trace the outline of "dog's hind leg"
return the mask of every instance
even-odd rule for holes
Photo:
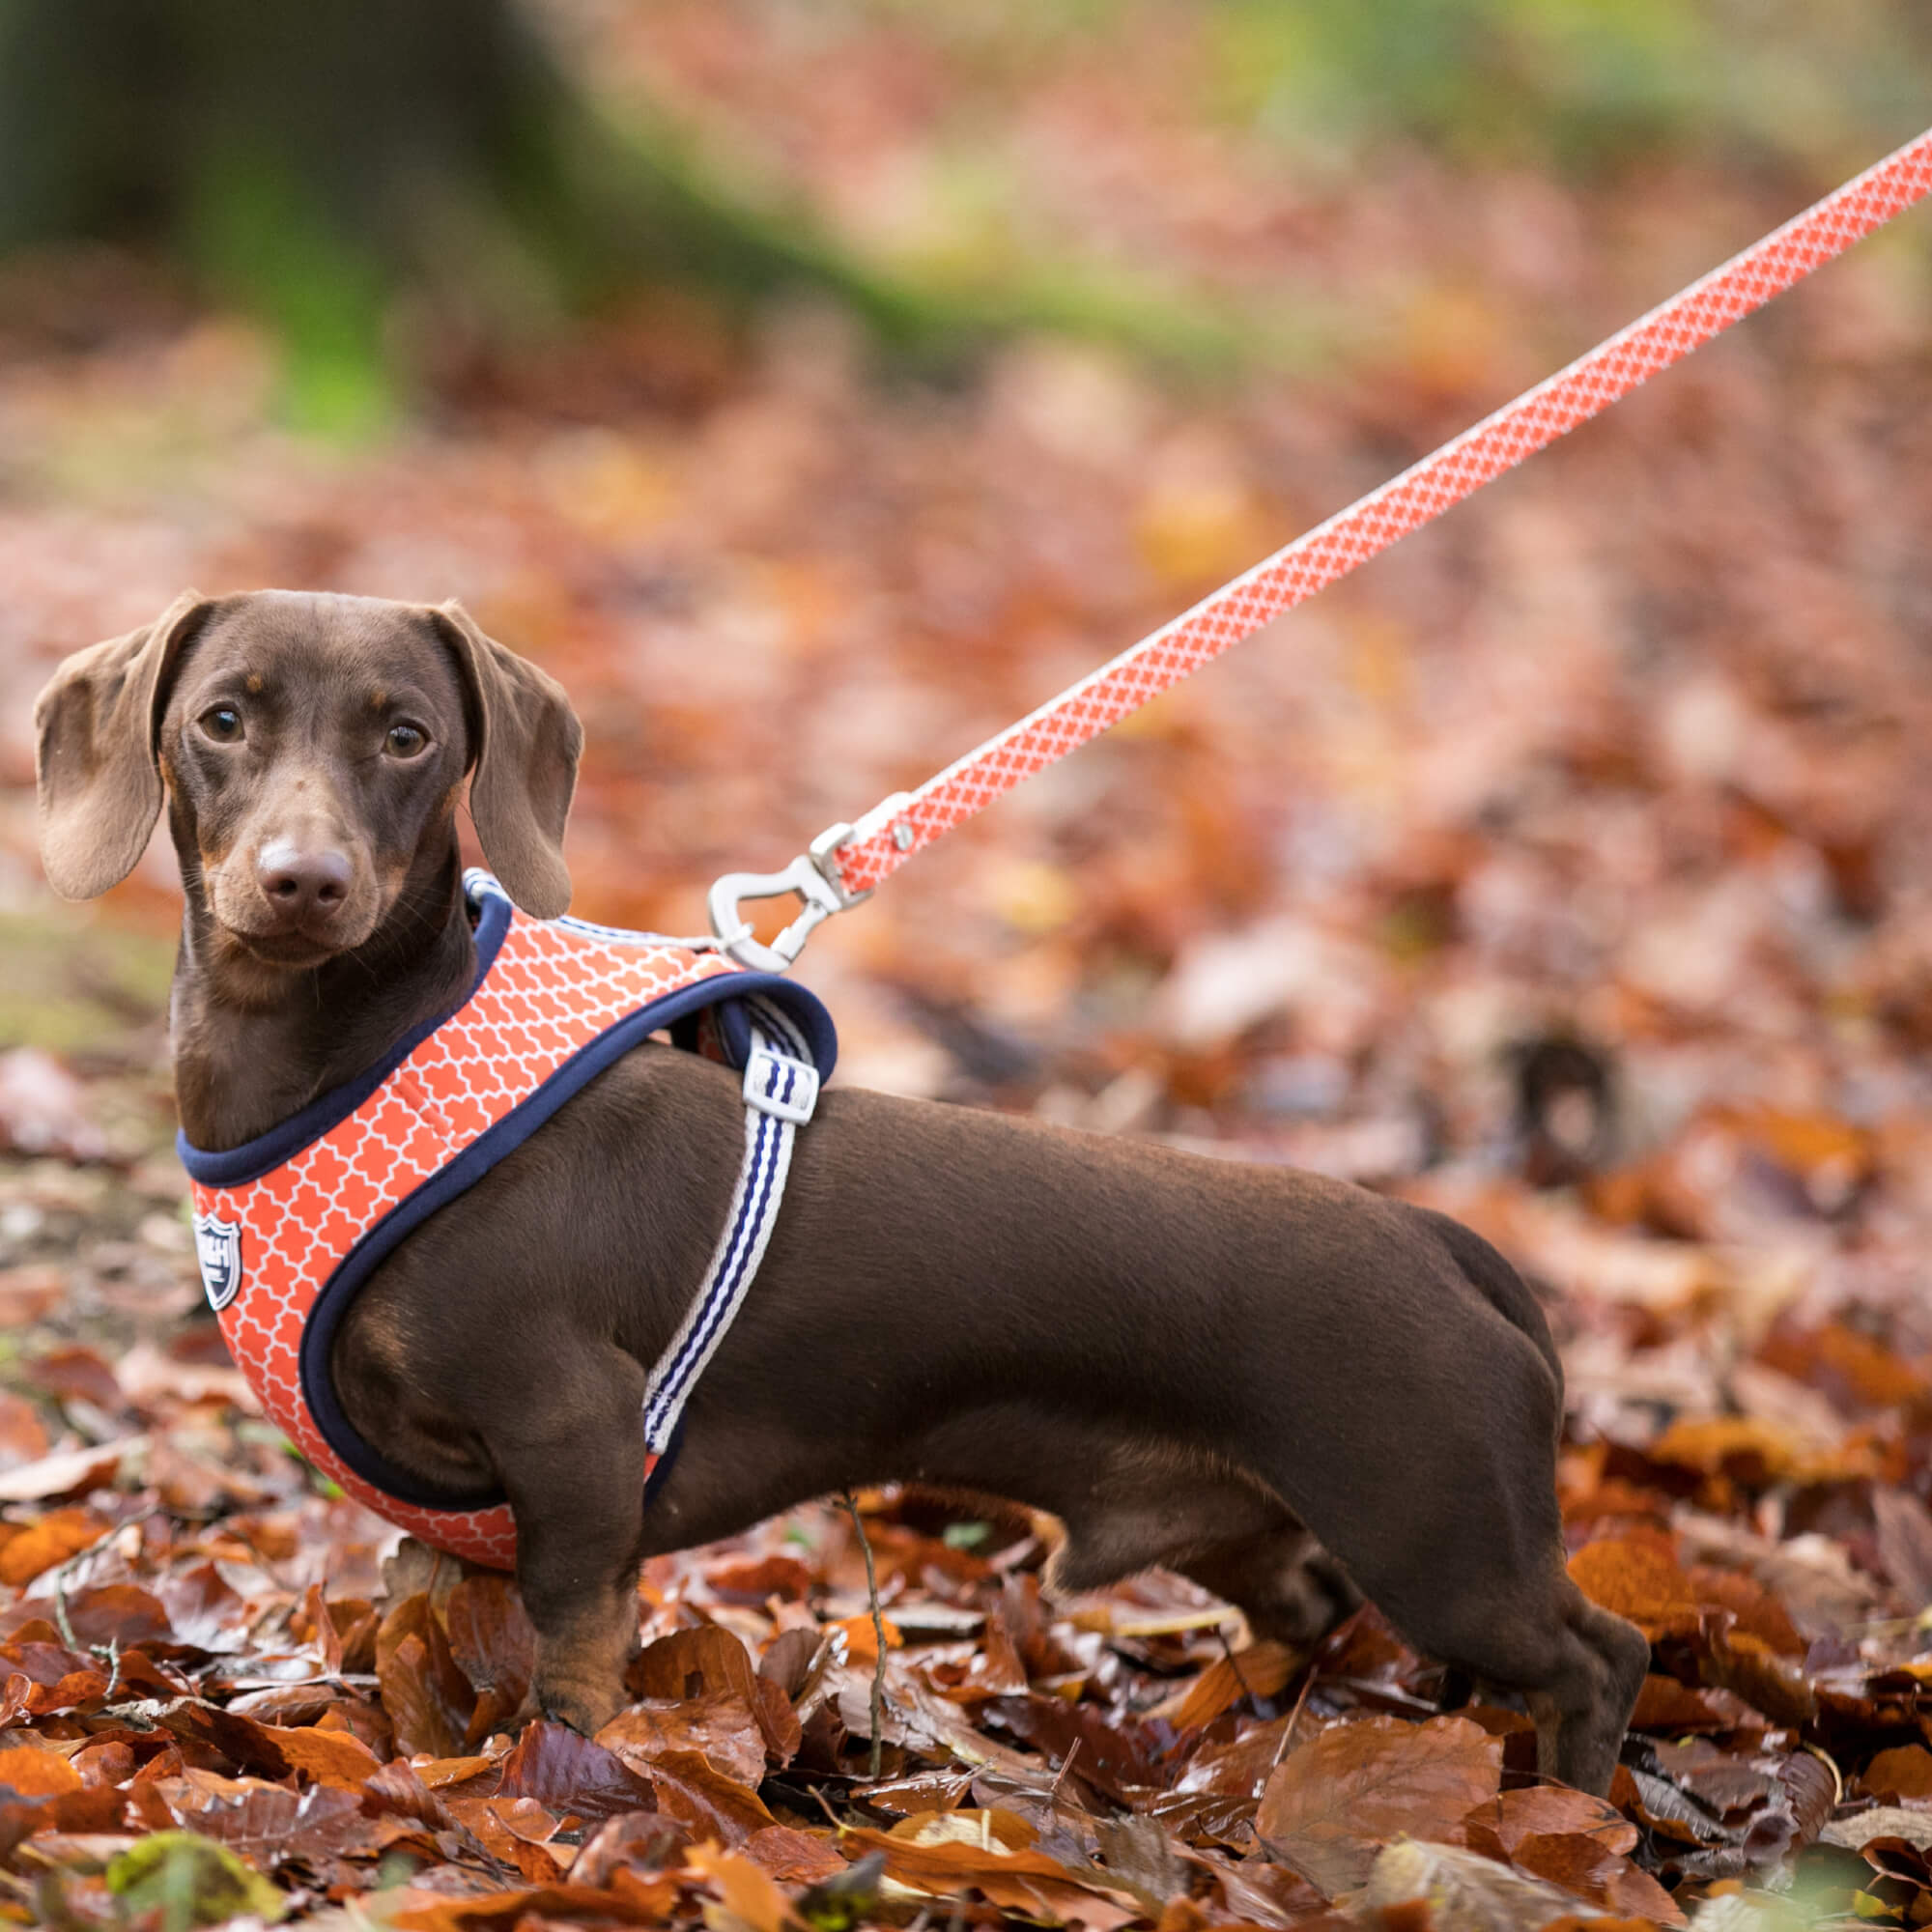
[[[1523,1693],[1537,1726],[1541,1774],[1600,1795],[1608,1788],[1628,1718],[1648,1666],[1650,1647],[1631,1624],[1588,1602],[1558,1564],[1530,1578],[1509,1578],[1493,1614],[1456,1603],[1424,1609],[1406,1592],[1384,1609],[1417,1647],[1464,1673]],[[1315,1642],[1363,1600],[1355,1582],[1292,1517],[1286,1529],[1175,1561],[1173,1566],[1243,1610],[1255,1634],[1298,1646]]]
[[[1113,1441],[1094,1453],[1076,1506],[1065,1509],[1066,1541],[1048,1567],[1049,1589],[1063,1591],[1097,1587],[1156,1564],[1187,1577],[1242,1610],[1255,1634],[1300,1645],[1320,1637],[1361,1601],[1359,1592],[1292,1512],[1248,1472],[1226,1459],[1175,1444]]]
[[[1553,1539],[1540,1559],[1519,1563],[1502,1559],[1511,1543],[1501,1538],[1481,1548],[1465,1540],[1445,1562],[1409,1565],[1401,1579],[1361,1576],[1362,1587],[1415,1647],[1474,1678],[1522,1693],[1536,1724],[1540,1774],[1600,1796],[1606,1793],[1629,1718],[1649,1664],[1649,1643],[1634,1626],[1590,1602],[1568,1576]]]
[[[1173,1567],[1242,1610],[1254,1634],[1296,1646],[1315,1643],[1361,1603],[1361,1593],[1342,1569],[1299,1523],[1285,1512],[1278,1529],[1179,1559]]]
[[[1486,1617],[1476,1605],[1458,1605],[1455,1628],[1435,1635],[1412,1630],[1408,1633],[1477,1676],[1521,1691],[1537,1726],[1539,1773],[1599,1796],[1607,1792],[1629,1718],[1649,1664],[1649,1644],[1631,1624],[1591,1603],[1560,1568],[1520,1585]]]
[[[1650,1646],[1633,1625],[1588,1601],[1566,1575],[1557,1587],[1564,1618],[1562,1655],[1555,1676],[1541,1686],[1524,1687],[1538,1732],[1540,1771],[1587,1791],[1606,1795],[1632,1710],[1648,1670]]]

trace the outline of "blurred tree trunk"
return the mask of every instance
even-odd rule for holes
[[[405,287],[451,321],[500,326],[570,309],[637,280],[675,280],[739,302],[796,282],[832,289],[895,336],[917,336],[938,313],[838,254],[802,225],[739,206],[685,161],[667,130],[616,128],[575,90],[515,0],[0,0],[0,251],[31,242],[97,238],[160,248],[218,293],[265,315],[289,347],[293,412],[313,425],[351,431],[384,406],[384,322]]]

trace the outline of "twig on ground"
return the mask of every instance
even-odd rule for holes
[[[882,1769],[882,1727],[887,1646],[872,1550],[853,1494],[848,1489],[841,1493],[841,1501],[853,1523],[864,1557],[876,1653],[870,1698],[871,1748],[869,1766],[869,1780],[878,1781]]]
[[[1320,1660],[1321,1645],[1318,1644],[1310,1654],[1303,1682],[1274,1752],[1270,1765],[1270,1773],[1279,1766],[1288,1749],[1320,1670]],[[1323,1642],[1330,1642],[1343,1627],[1339,1626]],[[1357,1620],[1364,1613],[1359,1609],[1351,1614]]]
[[[127,1528],[140,1524],[162,1511],[163,1505],[156,1501],[108,1528],[100,1536],[55,1566],[47,1575],[53,1588],[55,1620],[64,1644],[71,1651],[81,1648],[71,1625],[67,1605],[66,1580],[69,1575]],[[118,1680],[118,1657],[116,1670]]]
[[[1236,1655],[1228,1638],[1225,1626],[1217,1624],[1214,1628],[1214,1633],[1222,1648],[1227,1661],[1243,1696],[1253,1701],[1254,1693],[1245,1677]]]

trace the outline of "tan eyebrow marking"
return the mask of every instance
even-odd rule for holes
[[[246,677],[244,682],[246,691],[252,695],[259,695],[264,687],[264,681],[262,675],[257,672],[251,672]]]
[[[379,688],[372,693],[369,702],[372,709],[379,711],[387,707],[389,700],[389,696],[385,689]]]

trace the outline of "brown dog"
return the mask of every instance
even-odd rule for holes
[[[679,1323],[727,1209],[743,1136],[737,1077],[696,1055],[645,1043],[595,1079],[527,1143],[411,1234],[359,1293],[329,1358],[337,1398],[363,1437],[434,1494],[507,1493],[519,1520],[519,1581],[540,1637],[536,1693],[544,1711],[591,1731],[618,1708],[642,1556],[724,1536],[815,1494],[891,1478],[999,1493],[1054,1513],[1067,1528],[1050,1580],[1075,1590],[1165,1563],[1236,1603],[1260,1632],[1304,1638],[1358,1586],[1424,1651],[1528,1699],[1545,1774],[1603,1793],[1649,1656],[1638,1632],[1586,1601],[1566,1575],[1552,1478],[1563,1385],[1544,1319],[1518,1276],[1488,1244],[1451,1220],[1333,1181],[860,1091],[833,1089],[802,1133],[763,1274],[691,1401],[684,1447],[646,1512],[639,1408],[648,1366]],[[448,607],[272,592],[178,603],[151,627],[67,659],[39,701],[40,792],[46,875],[69,897],[100,894],[136,864],[165,798],[187,899],[172,1012],[180,1116],[197,1147],[234,1149],[341,1084],[466,994],[474,965],[453,822],[465,777],[485,855],[521,907],[553,918],[569,896],[560,846],[582,734],[561,689]]]

